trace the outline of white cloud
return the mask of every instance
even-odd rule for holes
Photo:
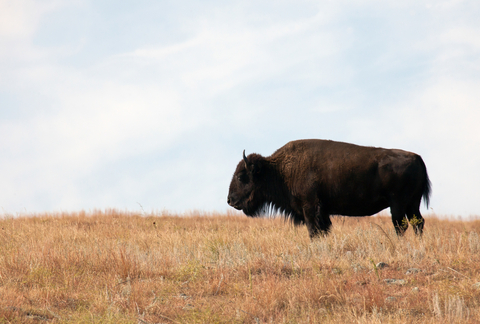
[[[24,37],[29,36],[34,32],[40,18],[45,11],[46,8],[31,0],[0,0],[0,37],[5,38]]]
[[[36,77],[50,81],[46,85],[41,87],[45,96],[49,97],[52,103],[47,113],[42,114],[34,113],[29,119],[4,121],[0,122],[0,136],[5,139],[0,145],[3,155],[0,164],[3,170],[8,170],[4,180],[2,194],[8,206],[34,206],[39,203],[35,197],[40,191],[49,196],[50,203],[62,209],[72,205],[81,208],[81,195],[75,187],[82,179],[91,175],[95,170],[116,160],[154,150],[160,151],[171,146],[177,136],[199,122],[185,115],[176,92],[157,88],[100,81],[80,74],[55,70],[45,70]]]
[[[154,48],[141,48],[129,53],[121,54],[118,58],[129,60],[127,64],[148,65],[163,71],[167,70],[170,77],[181,80],[182,85],[191,90],[198,90],[204,93],[208,92],[211,96],[252,80],[260,80],[275,76],[294,68],[306,60],[318,60],[317,64],[323,59],[327,59],[339,51],[339,45],[335,40],[334,32],[324,32],[318,29],[324,23],[319,15],[311,18],[287,23],[281,23],[256,28],[245,26],[241,28],[237,27],[241,18],[229,17],[238,22],[230,26],[231,21],[203,21],[193,37],[185,41],[164,47]]]
[[[456,45],[454,44],[462,45],[466,45],[473,50],[480,50],[480,30],[469,27],[463,26],[461,27],[455,27],[449,30],[441,36],[441,40],[447,45]]]

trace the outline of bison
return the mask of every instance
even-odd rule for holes
[[[412,225],[416,234],[421,236],[425,222],[419,210],[422,197],[428,209],[431,186],[424,161],[419,155],[402,150],[360,146],[352,144],[327,140],[311,139],[290,141],[267,158],[257,154],[251,154],[247,157],[243,150],[243,159],[238,164],[230,184],[227,201],[229,205],[251,217],[259,216],[266,206],[272,206],[292,220],[295,225],[306,224],[310,238],[328,234],[331,227],[330,215],[357,216],[370,216],[390,206],[393,224],[398,235],[402,235],[408,227],[405,216]]]

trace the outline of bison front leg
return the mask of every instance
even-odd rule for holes
[[[315,206],[307,206],[303,208],[304,217],[307,228],[309,233],[310,239],[312,239],[320,235],[324,236],[328,234],[330,230],[332,224],[330,219],[330,215],[322,209],[320,205]]]
[[[392,204],[390,210],[391,210],[392,220],[394,226],[396,231],[397,236],[403,236],[408,227],[408,223],[406,218],[405,211],[402,204],[397,203],[393,203],[395,204]]]

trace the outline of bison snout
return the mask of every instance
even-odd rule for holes
[[[237,209],[241,209],[238,206],[238,202],[237,202],[230,196],[228,196],[227,199],[227,203],[232,207],[236,208]]]

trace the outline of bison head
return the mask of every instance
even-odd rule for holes
[[[250,154],[248,158],[245,155],[245,151],[243,151],[243,160],[239,162],[231,181],[227,201],[228,204],[238,210],[242,210],[247,216],[256,216],[265,204],[264,192],[263,191],[264,174],[266,162],[265,158],[257,154]]]

